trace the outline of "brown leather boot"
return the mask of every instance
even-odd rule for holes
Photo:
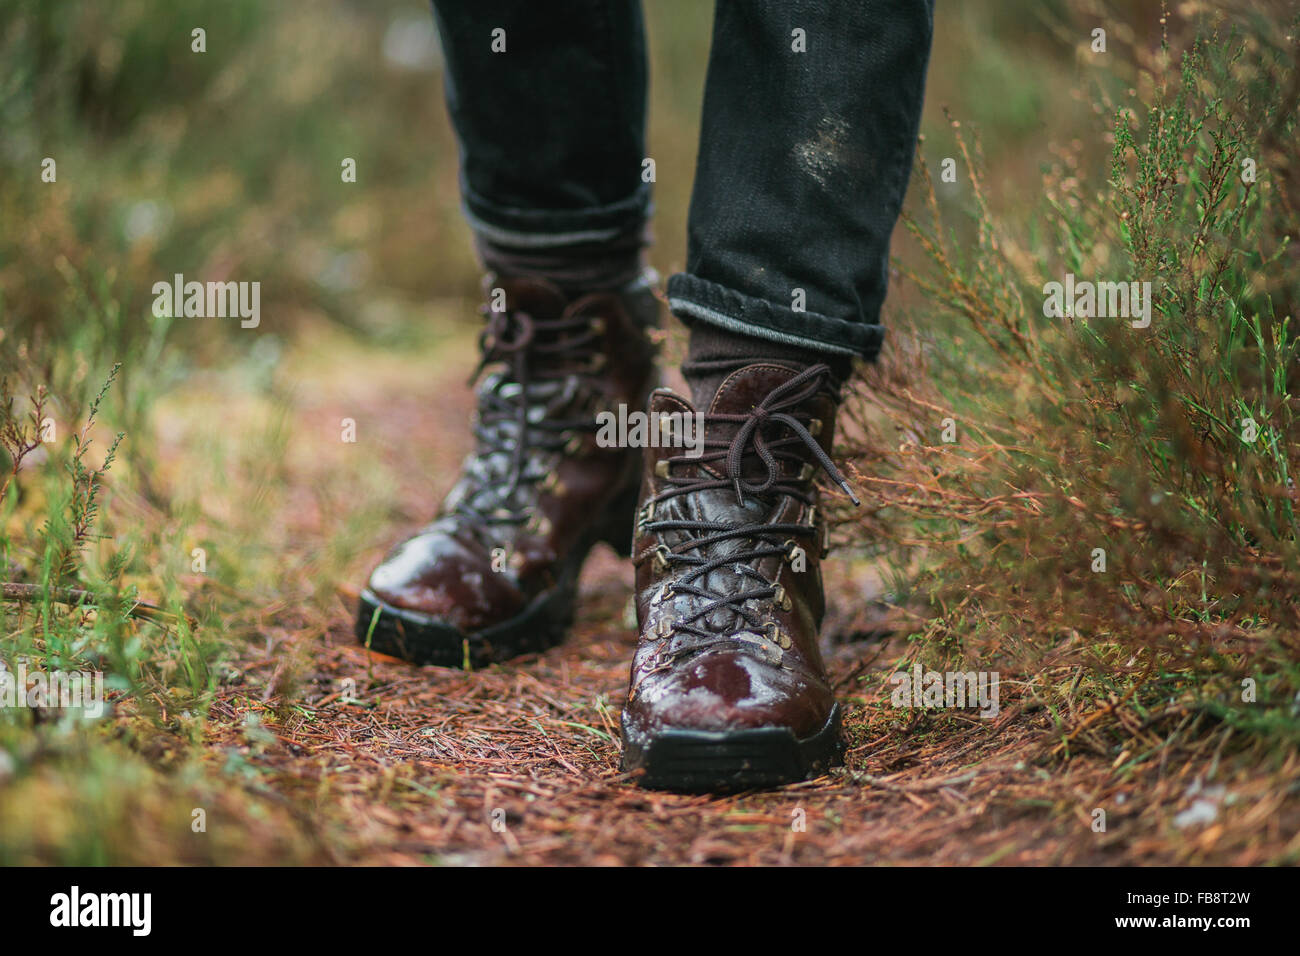
[[[598,447],[596,414],[625,402],[632,409],[644,408],[647,395],[656,383],[655,346],[647,332],[657,324],[658,306],[647,277],[615,293],[593,293],[569,301],[556,286],[538,279],[502,280],[496,284],[505,292],[505,310],[490,313],[481,341],[483,367],[504,362],[504,369],[488,375],[480,385],[474,433],[478,442],[433,523],[397,546],[372,574],[361,598],[355,634],[372,649],[415,662],[448,666],[479,665],[558,644],[572,620],[577,578],[588,551],[602,539],[627,555],[639,483],[638,450]]]
[[[820,774],[840,758],[840,716],[818,647],[818,632],[825,607],[819,562],[824,555],[825,527],[817,517],[816,475],[823,470],[849,491],[830,458],[837,405],[825,364],[799,371],[768,362],[741,367],[725,378],[704,418],[704,454],[691,459],[678,448],[647,448],[634,552],[640,637],[622,721],[624,770],[637,772],[642,786],[691,791],[721,791],[780,785]],[[664,388],[651,395],[651,414],[695,412],[690,402]]]

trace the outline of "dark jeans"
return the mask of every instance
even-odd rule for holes
[[[668,280],[669,306],[677,316],[784,343],[873,358],[881,343],[880,308],[886,292],[888,247],[909,177],[920,114],[932,30],[933,0],[717,0],[704,103],[698,162],[690,212],[687,271]],[[447,65],[447,98],[461,146],[463,203],[471,226],[489,241],[522,248],[556,248],[624,237],[641,229],[650,207],[650,186],[642,180],[646,90],[645,42],[639,0],[473,0],[433,0]],[[505,53],[492,52],[493,30],[505,30]],[[796,30],[803,30],[805,52],[795,52]]]

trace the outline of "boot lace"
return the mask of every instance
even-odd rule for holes
[[[810,506],[814,499],[798,479],[786,476],[785,463],[802,467],[809,453],[824,472],[846,492],[855,505],[861,504],[839,470],[809,430],[810,416],[800,417],[793,412],[818,392],[832,373],[827,365],[813,365],[773,390],[757,407],[744,414],[705,413],[705,435],[711,423],[737,425],[731,439],[704,439],[704,453],[698,457],[676,456],[668,459],[670,488],[651,498],[653,506],[673,498],[719,488],[731,488],[742,507],[750,495],[774,509],[784,495]],[[673,518],[644,522],[646,532],[683,532],[687,538],[671,548],[661,543],[651,553],[668,568],[682,571],[664,586],[671,594],[697,597],[704,603],[672,622],[672,630],[709,640],[717,637],[703,626],[711,614],[722,610],[754,631],[763,627],[762,617],[747,601],[783,601],[783,590],[751,565],[766,557],[788,556],[801,539],[814,537],[817,529],[812,523],[707,521]],[[744,586],[723,592],[707,586],[709,574],[724,568],[745,578]],[[756,458],[766,469],[761,481],[743,476],[745,462]],[[740,540],[751,546],[712,554],[718,543]],[[693,475],[673,475],[672,467],[679,464],[695,466]],[[713,465],[724,477],[712,477],[703,465]],[[782,435],[775,426],[784,426],[787,434]]]
[[[584,384],[600,369],[600,318],[582,315],[543,320],[521,310],[491,312],[479,339],[480,361],[469,381],[473,384],[490,364],[503,363],[505,368],[487,376],[478,390],[478,414],[473,429],[477,449],[466,463],[464,492],[453,505],[452,512],[481,527],[516,526],[527,523],[536,500],[535,485],[547,478],[561,452],[575,450],[585,432],[597,430],[591,391]]]

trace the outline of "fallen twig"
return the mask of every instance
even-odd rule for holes
[[[97,607],[94,594],[83,589],[69,588],[45,588],[37,585],[5,582],[0,586],[0,596],[5,601],[34,603],[48,597],[52,602],[77,607],[86,606]],[[129,616],[147,620],[156,623],[180,623],[182,616],[145,602],[137,602],[126,611]],[[193,628],[197,626],[197,620],[185,613],[182,618]]]
[[[979,774],[974,770],[951,777],[924,780],[914,784],[899,784],[866,772],[845,769],[839,773],[856,783],[863,783],[889,790],[904,793],[915,793],[937,790],[971,781]]]

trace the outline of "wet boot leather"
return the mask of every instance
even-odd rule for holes
[[[479,665],[558,644],[571,622],[579,570],[591,547],[603,539],[627,555],[639,483],[639,451],[597,446],[597,413],[623,404],[639,410],[657,381],[651,330],[657,322],[658,305],[646,278],[614,293],[592,293],[570,300],[557,287],[537,278],[498,281],[505,294],[504,310],[488,312],[479,371],[498,365],[479,385],[473,428],[477,444],[435,520],[396,547],[373,572],[362,594],[356,625],[357,638],[372,649],[417,663],[450,666]]]
[[[639,636],[622,723],[625,769],[646,787],[691,791],[723,791],[780,785],[824,773],[840,757],[840,716],[817,643],[824,607],[820,562],[824,554],[825,528],[817,513],[816,477],[823,471],[849,491],[830,458],[837,401],[826,365],[799,370],[767,362],[738,368],[724,379],[704,419],[703,455],[692,459],[679,448],[646,448],[634,550]],[[651,394],[651,414],[694,413],[691,403],[665,388]]]

